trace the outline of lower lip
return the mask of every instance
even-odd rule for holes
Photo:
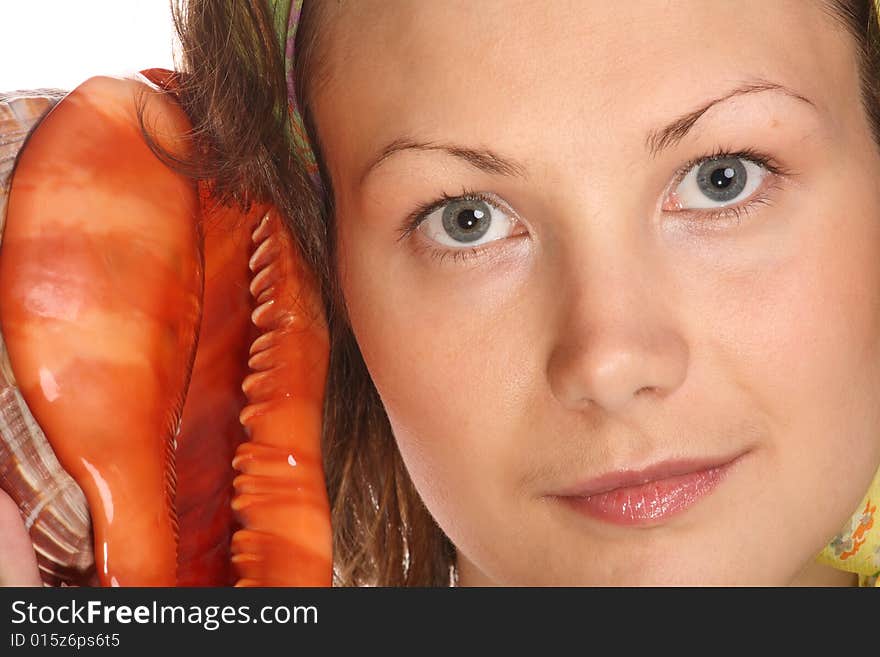
[[[671,477],[634,486],[619,488],[585,497],[567,496],[559,498],[565,503],[585,515],[614,524],[630,526],[635,525],[654,524],[684,511],[712,492],[726,473],[731,464],[726,464],[721,466]]]

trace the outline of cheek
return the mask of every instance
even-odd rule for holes
[[[523,262],[504,271],[498,268],[465,274],[459,267],[443,267],[409,253],[404,245],[399,245],[400,255],[371,244],[371,237],[350,224],[340,231],[341,277],[352,328],[367,367],[386,410],[402,456],[417,489],[437,521],[449,534],[458,535],[461,523],[472,513],[487,513],[510,487],[506,480],[515,460],[515,427],[520,410],[516,403],[523,380],[522,331],[512,330],[513,296],[525,274]],[[361,248],[346,248],[357,243]]]
[[[842,175],[819,194],[808,195],[810,203],[787,213],[786,237],[780,240],[778,254],[768,268],[751,270],[739,280],[728,280],[732,296],[722,303],[725,321],[716,322],[713,333],[727,359],[722,369],[738,374],[737,383],[763,410],[773,428],[766,447],[765,473],[776,509],[790,509],[789,517],[778,520],[789,535],[802,537],[805,547],[830,535],[853,510],[864,493],[880,461],[880,225],[880,200],[870,185],[840,180],[858,181],[858,175]]]

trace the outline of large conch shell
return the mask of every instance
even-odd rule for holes
[[[0,421],[0,484],[18,503],[29,525],[46,583],[120,585],[331,585],[332,569],[329,511],[320,453],[321,421],[329,345],[320,297],[275,209],[256,205],[247,212],[215,202],[210,183],[197,184],[164,165],[144,141],[135,111],[142,101],[147,125],[163,149],[188,156],[190,123],[169,94],[156,87],[173,87],[174,75],[153,69],[144,80],[92,78],[62,99],[37,126],[21,152],[12,178],[0,252],[0,329],[5,342]]]

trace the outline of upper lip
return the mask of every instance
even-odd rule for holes
[[[566,488],[553,494],[558,497],[587,497],[611,491],[617,489],[631,487],[682,475],[710,470],[725,466],[740,458],[745,453],[739,453],[731,456],[697,459],[684,459],[668,460],[651,465],[639,470],[621,470],[608,472]]]

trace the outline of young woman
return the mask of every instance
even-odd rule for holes
[[[873,583],[880,568],[880,473],[880,45],[877,6],[870,0],[702,2],[442,2],[305,0],[302,13],[281,3],[188,2],[182,27],[190,79],[182,97],[214,152],[207,170],[234,194],[254,189],[297,217],[291,222],[327,292],[332,344],[324,433],[324,457],[332,506],[337,584],[353,585],[633,585],[653,584],[848,585]],[[293,131],[298,157],[290,161],[276,137],[288,93],[305,132]],[[260,35],[290,15],[287,86],[278,47]],[[286,185],[290,168],[311,166],[315,186]],[[5,533],[6,565],[26,551]]]

